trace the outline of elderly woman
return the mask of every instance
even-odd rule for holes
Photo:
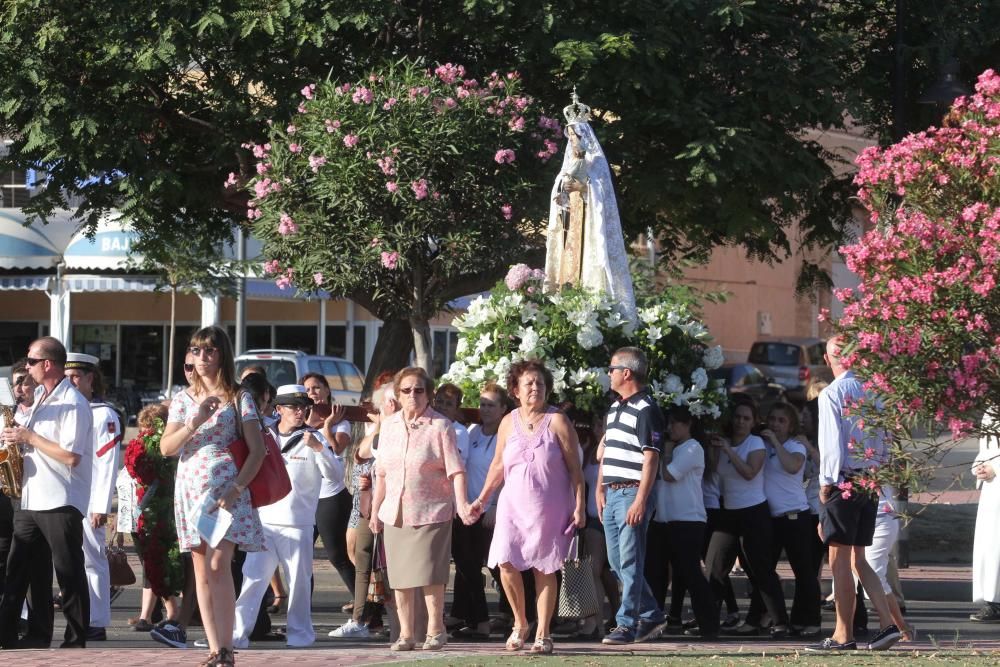
[[[467,501],[465,472],[456,444],[456,436],[450,420],[429,407],[431,381],[423,369],[409,366],[397,374],[393,386],[401,409],[381,423],[375,488],[370,526],[374,535],[383,532],[390,585],[394,590],[400,622],[400,637],[391,646],[392,651],[409,651],[415,648],[413,615],[416,589],[422,588],[428,616],[427,636],[422,646],[424,650],[438,650],[448,642],[443,622],[444,591],[448,582],[451,548],[451,521],[457,510],[464,521],[471,522],[470,506]]]
[[[511,365],[507,385],[521,405],[502,419],[499,427],[495,455],[480,495],[473,504],[473,512],[481,512],[499,485],[504,484],[498,503],[496,525],[488,559],[489,567],[500,565],[503,585],[515,617],[514,628],[506,643],[507,650],[521,650],[528,630],[525,594],[520,572],[533,569],[537,595],[537,631],[531,653],[552,654],[553,648],[549,626],[558,595],[557,576],[568,554],[573,529],[583,529],[586,524],[586,502],[578,438],[572,423],[563,413],[546,403],[553,382],[551,374],[540,361],[528,360]]]

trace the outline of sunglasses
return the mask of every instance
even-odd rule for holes
[[[188,348],[188,352],[193,356],[199,358],[204,354],[205,357],[214,356],[218,352],[218,348],[214,347],[206,347],[192,346]]]
[[[26,365],[30,367],[36,364],[41,362],[51,360],[46,358],[36,358],[26,357]]]
[[[631,370],[631,369],[625,366],[619,365],[612,365],[608,367],[608,372],[609,374],[615,371],[616,370],[624,371],[625,370]]]
[[[187,372],[193,372],[194,370],[194,366],[193,362],[192,364],[185,363],[183,366],[184,371]]]
[[[425,394],[426,389],[423,387],[409,387],[405,388],[401,388],[400,391],[402,394],[409,395],[411,392],[417,395]]]

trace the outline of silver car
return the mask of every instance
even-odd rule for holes
[[[352,362],[338,357],[308,354],[295,350],[267,349],[253,349],[238,356],[235,361],[237,376],[248,366],[262,366],[270,383],[276,387],[287,384],[296,384],[305,373],[314,372],[325,376],[329,383],[333,401],[341,405],[359,405],[364,382],[364,377]]]
[[[825,340],[817,338],[793,337],[778,337],[759,340],[752,345],[748,357],[748,362],[755,365],[768,377],[785,388],[788,399],[795,401],[805,401],[805,388],[814,378],[831,382],[833,378],[831,369],[824,362]]]

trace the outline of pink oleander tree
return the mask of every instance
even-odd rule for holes
[[[385,321],[372,367],[405,365],[413,347],[419,364],[430,369],[430,320],[454,298],[489,288],[509,265],[540,251],[548,191],[559,168],[562,128],[558,120],[544,115],[539,103],[524,93],[517,72],[475,74],[451,63],[429,68],[406,60],[374,70],[359,82],[322,82],[302,88],[298,114],[273,122],[268,142],[249,147],[257,159],[256,177],[246,185],[252,194],[248,212],[256,236],[264,241],[265,271],[283,288],[309,292],[321,290],[353,299]]]
[[[941,125],[912,135],[889,147],[866,149],[858,159],[859,198],[870,213],[871,228],[855,244],[840,248],[849,269],[861,279],[857,288],[838,291],[845,310],[834,326],[848,341],[846,360],[878,399],[879,408],[856,406],[872,424],[889,429],[897,445],[896,457],[916,469],[915,451],[939,453],[940,446],[909,447],[916,427],[933,435],[950,430],[953,441],[972,434],[997,434],[1000,426],[1000,292],[997,287],[1000,258],[1000,75],[989,69],[979,77],[974,95],[957,99]]]

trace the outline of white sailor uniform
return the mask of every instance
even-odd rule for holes
[[[110,573],[105,549],[107,538],[105,524],[93,529],[90,518],[94,514],[110,514],[120,460],[119,453],[123,430],[117,412],[106,403],[95,402],[91,404],[93,420],[93,448],[90,498],[87,512],[83,519],[83,545],[90,600],[90,627],[105,628],[111,626]]]
[[[288,647],[310,646],[316,640],[311,617],[311,582],[313,563],[313,526],[322,480],[343,479],[343,464],[324,437],[315,429],[304,427],[287,434],[279,434],[276,428],[270,429],[282,451],[293,489],[282,501],[258,509],[264,533],[266,550],[247,554],[243,569],[243,584],[237,601],[233,640],[235,648],[247,648],[262,598],[277,566],[282,566],[288,587],[288,597],[286,638]],[[303,443],[306,433],[323,443],[322,452],[316,452]]]

